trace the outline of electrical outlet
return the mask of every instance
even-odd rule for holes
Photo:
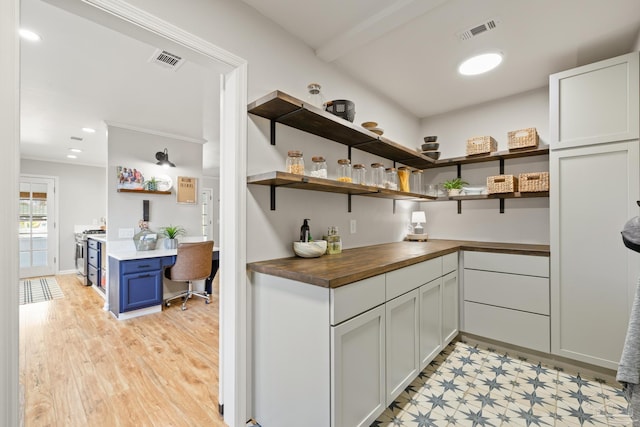
[[[350,222],[350,232],[351,234],[355,234],[356,232],[356,221],[355,219],[351,219]]]
[[[121,238],[130,238],[134,237],[134,229],[132,228],[119,228],[118,231],[118,237]]]

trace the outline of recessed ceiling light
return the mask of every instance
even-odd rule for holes
[[[477,55],[466,60],[458,67],[458,72],[463,75],[478,75],[489,71],[497,67],[502,62],[503,56],[499,53],[487,53],[483,54]]]
[[[42,39],[40,35],[30,30],[26,29],[20,29],[19,32],[20,36],[24,39],[30,41],[41,41]]]
[[[81,149],[73,148],[68,149],[72,152],[77,153],[81,153],[82,151]]]
[[[83,127],[82,130],[87,133],[95,133],[96,131],[95,129],[87,127]]]
[[[71,159],[75,159],[78,157],[75,155],[70,154],[66,156],[67,158]]]

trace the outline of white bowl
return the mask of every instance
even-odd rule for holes
[[[478,195],[483,194],[483,193],[486,189],[486,187],[482,186],[476,186],[472,187],[470,186],[466,186],[464,187],[463,188],[464,194],[469,195]]]
[[[293,242],[293,249],[296,255],[305,258],[312,258],[319,257],[326,252],[327,244],[327,240],[317,240],[309,242],[298,242],[300,241]]]

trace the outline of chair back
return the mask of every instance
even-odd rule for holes
[[[207,278],[211,274],[212,268],[212,256],[214,241],[204,241],[206,242],[186,243],[182,243],[178,245],[177,252],[176,263],[168,269],[169,273],[169,279],[177,281],[182,281],[199,280]]]

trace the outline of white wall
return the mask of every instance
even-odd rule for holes
[[[102,167],[87,166],[25,159],[21,159],[21,173],[25,174],[44,175],[58,177],[58,186],[56,190],[58,205],[59,260],[58,270],[62,272],[75,271],[75,263],[74,256],[75,252],[74,225],[86,225],[95,224],[99,226],[99,219],[107,216],[106,201],[106,183],[105,174],[106,168]]]
[[[220,212],[220,177],[210,177],[204,176],[202,182],[203,180],[202,188],[212,188],[213,197],[213,220],[212,237],[215,244],[218,245],[220,240],[219,224]],[[205,146],[205,153],[206,151],[206,144]]]
[[[426,202],[421,204],[427,215],[425,230],[432,238],[452,238],[456,239],[549,244],[549,198],[505,200],[505,214],[499,214],[499,200],[481,201],[466,201],[462,203],[462,214],[457,214],[457,202]],[[437,135],[443,158],[465,156],[466,139],[474,136],[491,135],[498,141],[498,150],[507,150],[507,132],[535,126],[540,138],[540,145],[548,144],[549,100],[547,87],[518,95],[433,117],[422,119],[422,135]],[[499,162],[462,165],[462,178],[472,184],[486,185],[486,176],[499,175]],[[548,171],[548,156],[518,159],[505,160],[505,174]],[[456,176],[456,166],[428,170],[424,173],[426,182],[436,184]]]
[[[200,235],[200,208],[198,204],[178,204],[176,196],[177,176],[195,177],[201,186],[202,170],[202,145],[161,136],[109,126],[108,131],[108,157],[107,180],[108,226],[107,241],[130,240],[130,238],[119,238],[119,230],[129,228],[139,231],[138,224],[143,214],[143,200],[149,200],[149,228],[158,231],[162,227],[170,225],[180,225],[186,229],[187,235],[194,236]],[[142,193],[117,193],[117,166],[136,168],[143,172],[145,180],[161,174],[168,175],[173,181],[172,195],[165,195]],[[155,153],[167,148],[170,159],[177,167],[166,169],[156,164]]]

